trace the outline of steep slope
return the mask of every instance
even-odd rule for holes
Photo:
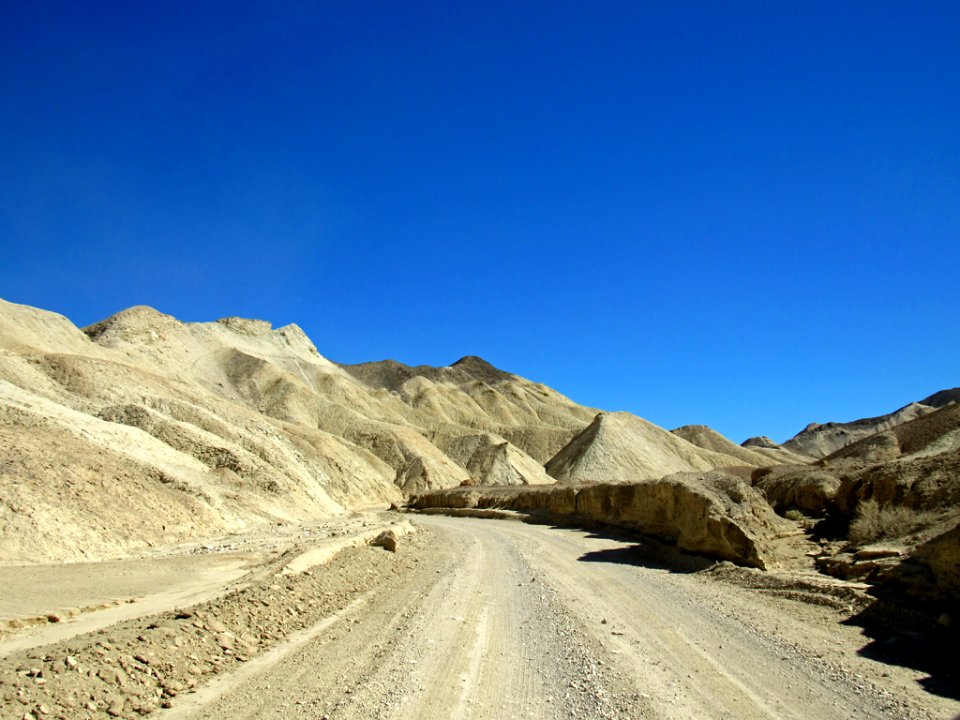
[[[552,459],[546,465],[547,472],[559,482],[570,483],[597,482],[635,482],[639,480],[658,478],[671,473],[708,470],[742,465],[742,461],[727,455],[700,448],[643,419],[628,413],[599,413],[590,425],[580,433]]]
[[[920,404],[936,408],[942,407],[950,403],[960,403],[960,388],[954,388],[943,390],[933,394],[919,401]]]
[[[865,438],[843,448],[825,458],[826,463],[831,464],[842,461],[849,462],[883,462],[901,457],[931,456],[960,449],[960,405],[951,403],[943,405],[934,411],[880,433]]]
[[[112,557],[152,544],[174,542],[239,529],[257,523],[324,517],[343,512],[343,507],[400,499],[392,468],[368,451],[314,427],[290,426],[250,408],[228,383],[216,359],[224,357],[222,345],[210,340],[238,334],[226,326],[195,329],[150,309],[140,307],[91,328],[88,336],[57,314],[5,302],[0,305],[0,433],[4,449],[0,470],[1,561],[14,562]],[[296,361],[310,351],[304,340],[289,330],[270,339],[276,356],[289,346]],[[241,336],[234,345],[251,344]],[[331,373],[342,372],[329,363]]]
[[[866,418],[844,423],[831,422],[824,424],[811,423],[805,429],[783,444],[783,448],[792,452],[817,458],[823,458],[852,443],[875,434],[895,427],[932,412],[935,408],[919,403],[912,403],[892,413],[876,417]]]

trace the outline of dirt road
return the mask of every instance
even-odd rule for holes
[[[924,692],[915,671],[879,663],[856,654],[866,642],[857,628],[841,625],[836,611],[763,595],[700,576],[636,564],[631,544],[585,533],[504,521],[420,516],[417,521],[435,541],[417,543],[418,557],[413,569],[356,596],[349,605],[291,641],[187,695],[180,695],[162,718],[314,718],[318,719],[617,718],[952,718],[960,713],[959,702]]]

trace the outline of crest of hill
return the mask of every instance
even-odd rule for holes
[[[577,404],[549,387],[500,370],[478,357],[468,356],[447,367],[408,366],[393,360],[341,366],[346,372],[369,388],[386,393],[410,409],[409,420],[425,431],[449,433],[451,428],[461,428],[453,434],[491,433],[508,440],[542,466],[578,432],[588,425],[597,411]]]
[[[417,377],[422,377],[435,382],[444,382],[461,385],[477,381],[493,384],[509,380],[519,380],[518,376],[502,371],[478,356],[466,356],[447,367],[436,367],[425,365],[409,366],[394,360],[388,360],[340,366],[352,375],[368,385],[393,391],[399,391],[408,380]]]
[[[782,446],[785,450],[815,458],[823,458],[857,441],[890,429],[934,411],[934,407],[914,402],[889,414],[842,423],[831,422],[824,424],[812,423]]]
[[[599,413],[590,425],[570,441],[546,466],[547,472],[559,482],[568,483],[612,482],[618,483],[660,478],[671,473],[704,471],[717,468],[743,466],[743,461],[728,455],[699,447],[641,418],[626,412]]]
[[[349,377],[338,366],[321,356],[302,329],[294,323],[274,330],[269,322],[232,317],[223,318],[215,322],[192,323],[184,322],[147,306],[136,306],[120,312],[104,320],[84,328],[83,332],[99,346],[121,351],[127,360],[160,371],[183,373],[186,366],[193,375],[202,374],[221,362],[216,351],[230,349],[277,364],[285,369],[297,373],[306,365],[330,375]]]
[[[952,403],[960,403],[960,388],[955,388],[940,391],[918,402],[931,407],[939,408]]]
[[[814,458],[807,456],[798,454],[785,449],[767,436],[750,437],[740,445],[740,446],[761,454],[778,462],[788,464],[805,464],[811,462]]]
[[[97,353],[97,346],[67,318],[59,314],[24,305],[13,303],[0,299],[0,348],[16,353],[45,352],[57,352],[92,355]]]
[[[757,436],[749,438],[742,443],[741,446],[747,448],[760,448],[775,449],[780,448],[780,445],[767,436]]]
[[[960,450],[960,404],[950,403],[942,406],[933,412],[858,441],[841,449],[825,458],[825,462],[846,461],[869,462],[883,462],[901,457],[929,457],[946,452]]]
[[[784,460],[779,460],[758,450],[745,448],[737,445],[718,432],[705,425],[687,425],[675,429],[670,432],[700,448],[727,455],[739,460],[741,464],[760,467],[787,462]]]

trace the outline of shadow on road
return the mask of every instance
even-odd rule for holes
[[[582,562],[596,562],[634,565],[684,574],[700,572],[714,566],[715,562],[703,557],[686,553],[673,547],[651,540],[643,539],[639,541],[635,537],[628,540],[633,544],[622,547],[593,551],[584,554],[577,559]],[[622,537],[612,538],[605,535],[594,535],[591,537],[602,537],[608,539],[624,540]]]
[[[861,627],[865,636],[871,641],[858,651],[860,655],[886,664],[908,667],[929,675],[918,682],[930,693],[960,701],[960,667],[957,660],[957,633],[939,626],[930,618],[898,604],[883,600],[878,600],[865,609],[847,620],[843,624]]]

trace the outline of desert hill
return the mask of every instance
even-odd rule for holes
[[[785,450],[774,444],[770,445],[737,445],[715,430],[705,425],[687,425],[671,430],[672,433],[697,446],[704,449],[724,454],[741,460],[744,465],[761,466],[772,465],[782,463],[803,463],[809,459]]]
[[[740,464],[744,461],[704,450],[626,413],[591,423],[597,411],[577,404],[552,389],[498,369],[476,357],[466,357],[447,367],[410,367],[391,361],[345,366],[326,359],[297,325],[274,328],[267,322],[238,318],[190,324],[145,306],[132,307],[81,330],[62,315],[0,300],[0,434],[5,450],[0,470],[1,559],[5,562],[115,557],[152,544],[168,544],[271,522],[293,522],[339,514],[356,507],[401,501],[405,494],[466,484],[542,484],[555,482],[544,467],[559,451],[599,422],[601,432],[589,431],[577,445],[579,459],[555,461],[551,467],[572,466],[560,476],[616,480],[629,474],[647,477]],[[618,460],[607,466],[595,460],[614,456]]]
[[[340,366],[370,388],[385,392],[408,407],[406,418],[423,429],[441,433],[453,426],[465,427],[501,436],[543,465],[594,417],[598,410],[579,405],[548,387],[500,370],[478,357],[467,356],[447,367],[407,366],[392,360]]]
[[[936,408],[940,408],[953,402],[960,403],[960,388],[953,388],[940,391],[933,394],[919,401],[920,404]]]
[[[824,458],[825,464],[834,464],[840,461],[855,462],[882,462],[902,457],[934,456],[941,453],[960,449],[960,405],[953,403],[943,405],[931,412],[889,429],[875,434],[846,446]]]
[[[960,401],[960,388],[939,391],[920,401],[911,403],[893,412],[880,416],[860,419],[849,422],[810,423],[806,428],[781,446],[791,452],[816,458],[822,458],[858,441],[878,433],[886,431],[922,416],[951,403]]]
[[[0,306],[0,429],[3,445],[0,557],[5,561],[63,560],[112,556],[151,544],[176,542],[265,522],[288,521],[340,513],[345,506],[400,498],[390,467],[367,450],[314,427],[296,427],[248,407],[226,380],[225,367],[213,358],[234,357],[221,343],[201,343],[203,334],[231,339],[229,328],[186,328],[168,316],[139,308],[87,336],[59,315],[4,302]],[[271,333],[254,348],[246,336],[237,335],[237,344],[267,354],[286,342],[287,333]],[[209,366],[191,375],[205,361]]]
[[[640,480],[658,478],[671,473],[708,470],[745,464],[741,458],[701,448],[643,419],[628,413],[599,413],[590,425],[570,441],[546,466],[547,472],[559,482],[570,483],[599,482],[634,482]]]
[[[839,517],[853,528],[872,501],[888,516],[905,508],[920,518],[905,531],[881,527],[872,535],[887,540],[896,532],[912,532],[910,543],[932,542],[934,532],[950,533],[960,498],[960,411],[954,390],[940,392],[889,415],[848,423],[811,426],[785,447],[759,438],[739,447],[706,426],[686,426],[671,433],[630,413],[597,413],[548,388],[469,356],[445,367],[407,366],[392,360],[344,366],[326,359],[299,327],[238,318],[189,324],[145,306],[130,308],[82,330],[57,313],[0,301],[0,524],[0,563],[110,558],[272,523],[300,523],[466,485],[465,491],[485,491],[482,486],[549,486],[543,490],[515,487],[516,498],[581,498],[590,516],[621,497],[646,509],[625,523],[649,525],[645,503],[675,504],[676,515],[658,530],[668,541],[683,536],[687,547],[757,565],[749,543],[735,551],[718,546],[716,533],[746,532],[764,548],[782,531],[769,509]],[[587,507],[597,492],[597,508]]]

